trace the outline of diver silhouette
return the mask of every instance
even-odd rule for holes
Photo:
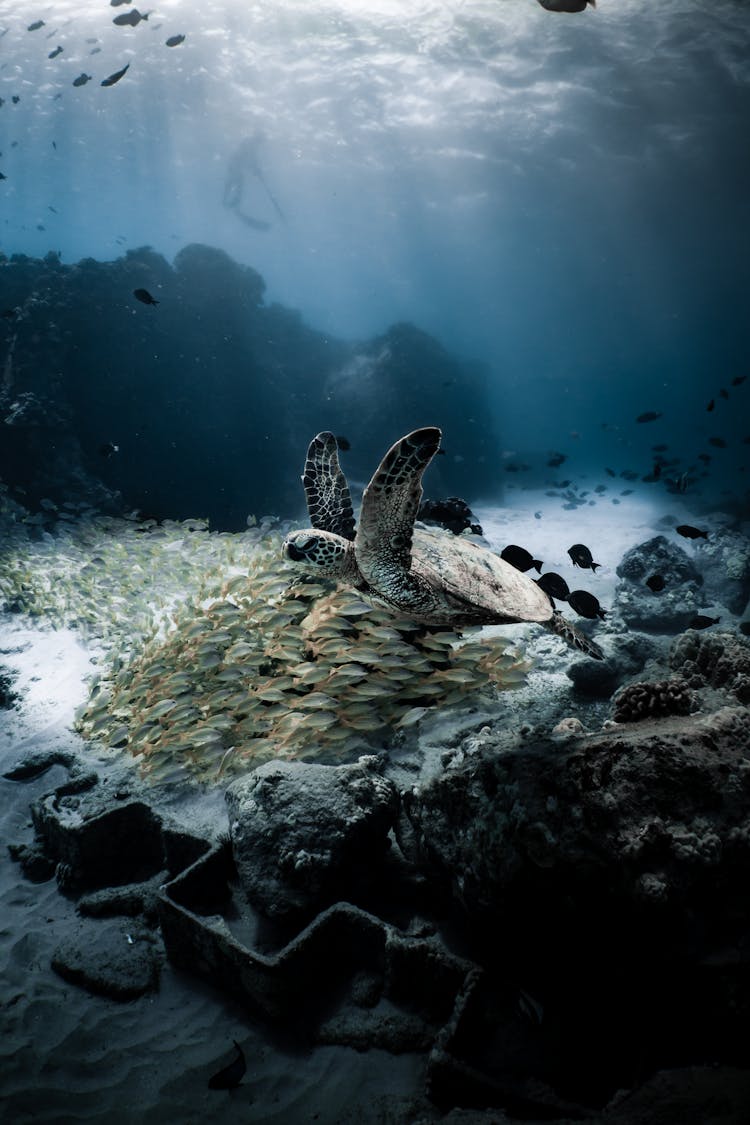
[[[286,222],[286,218],[278,202],[272,193],[264,176],[259,157],[259,149],[266,137],[261,130],[256,129],[252,136],[244,139],[229,159],[224,187],[223,204],[234,212],[241,221],[256,230],[267,230],[271,227],[270,223],[254,217],[243,210],[243,202],[248,186],[248,182],[251,177],[260,182],[281,221]]]

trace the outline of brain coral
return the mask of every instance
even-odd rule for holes
[[[207,783],[272,757],[337,759],[366,747],[371,736],[416,722],[433,704],[450,705],[489,685],[509,687],[523,680],[526,668],[501,640],[485,641],[476,633],[466,639],[447,629],[431,630],[365,602],[357,594],[296,577],[280,559],[280,537],[268,535],[244,560],[244,573],[227,572],[213,595],[187,601],[173,612],[169,629],[150,634],[134,657],[122,663],[116,659],[94,688],[76,724],[82,734],[138,755],[144,775],[165,782],[187,771]]]

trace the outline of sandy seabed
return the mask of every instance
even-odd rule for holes
[[[125,1003],[94,996],[64,981],[49,966],[54,948],[80,923],[74,901],[61,895],[54,879],[38,884],[27,881],[4,845],[33,838],[28,805],[65,779],[65,770],[58,766],[27,783],[0,779],[0,987],[2,994],[0,1049],[0,1093],[4,1119],[17,1125],[26,1122],[266,1122],[270,1123],[405,1122],[442,1119],[424,1099],[424,1054],[316,1046],[308,1050],[283,1039],[221,992],[164,962],[159,991]],[[627,549],[665,530],[659,522],[667,511],[679,521],[690,517],[675,501],[661,508],[634,495],[614,511],[603,504],[564,512],[542,495],[517,495],[515,508],[476,508],[488,539],[498,548],[511,541],[523,545],[544,561],[544,571],[559,570],[571,584],[593,591],[605,607],[610,604],[616,582],[615,568]],[[32,751],[70,750],[100,767],[96,747],[87,747],[71,729],[74,710],[84,700],[93,657],[69,630],[45,631],[16,614],[0,618],[0,647],[3,663],[16,677],[17,706],[0,714],[0,773]],[[209,1090],[208,1077],[233,1057],[233,1039],[241,1043],[248,1065],[242,1085],[230,1092]],[[225,831],[226,814],[220,793],[184,811]],[[587,543],[602,566],[596,574],[571,569],[565,552],[574,541]],[[576,714],[568,692],[554,676],[563,714]],[[432,717],[431,744],[439,746],[440,723],[451,724],[451,714]],[[535,627],[516,626],[509,633],[532,643]],[[529,688],[518,694],[524,720],[529,717]],[[501,705],[512,720],[514,704],[505,695]]]

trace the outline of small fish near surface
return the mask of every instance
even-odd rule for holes
[[[694,617],[689,623],[688,628],[696,630],[702,630],[720,622],[720,616],[713,618],[700,614]]]
[[[708,533],[691,525],[683,524],[675,526],[675,531],[684,538],[693,539],[701,538],[708,539]]]
[[[570,591],[567,584],[561,576],[553,572],[547,572],[535,580],[538,586],[549,596],[558,600],[567,600]]]
[[[654,574],[647,578],[645,584],[655,593],[659,593],[664,590],[666,583],[664,577],[660,574]]]
[[[72,83],[74,87],[81,87],[88,83],[88,82],[92,80],[92,76],[90,76],[82,72]]]
[[[172,48],[177,46],[184,42],[185,38],[185,34],[177,34],[169,37],[166,41],[166,46]]]
[[[732,379],[731,384],[733,386],[738,386],[745,382],[748,377],[744,375],[742,376],[738,376]]]
[[[233,1041],[237,1054],[234,1060],[211,1076],[208,1082],[208,1088],[214,1090],[228,1090],[238,1087],[246,1071],[246,1062],[244,1053],[237,1041]]]
[[[45,21],[40,19],[33,22],[27,27],[27,31],[32,32],[40,29],[45,26]]]
[[[591,569],[594,573],[601,564],[593,562],[593,558],[591,552],[588,547],[583,544],[579,543],[573,545],[567,552],[571,560],[573,565],[585,569]]]
[[[115,17],[112,22],[117,26],[129,26],[136,27],[142,21],[148,20],[148,14],[143,15],[136,9]]]
[[[52,51],[47,55],[48,59],[53,59],[63,52],[63,47],[59,45]]]
[[[583,590],[575,590],[568,595],[567,602],[579,615],[592,620],[598,617],[604,619],[607,611],[602,608],[597,598],[588,592]]]
[[[724,438],[718,437],[710,437],[708,440],[709,444],[717,448],[727,448],[727,443]]]
[[[126,66],[119,70],[113,73],[103,80],[100,84],[103,87],[110,87],[119,82],[129,69],[130,64],[126,64]]]
[[[706,408],[707,412],[711,412],[714,410],[715,406],[715,400],[711,399],[708,404]]]
[[[154,298],[145,288],[138,288],[133,291],[133,295],[138,301],[147,305],[157,306],[160,302]]]
[[[575,13],[583,12],[589,4],[594,8],[596,7],[596,0],[538,0],[539,3],[545,10],[554,12]]]
[[[636,419],[636,423],[647,423],[656,420],[662,416],[662,412],[648,411],[639,415]]]
[[[530,552],[519,546],[512,544],[505,547],[501,553],[500,557],[520,571],[525,572],[533,567],[540,574],[541,570],[543,564],[541,560],[534,559]]]

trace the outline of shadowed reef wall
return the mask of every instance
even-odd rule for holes
[[[24,488],[32,507],[45,497],[138,509],[157,518],[207,516],[217,528],[243,527],[248,513],[295,515],[304,507],[299,478],[309,438],[324,428],[346,436],[353,447],[341,458],[349,478],[365,484],[388,445],[410,429],[430,423],[443,427],[446,452],[430,469],[427,496],[485,494],[500,491],[496,436],[492,431],[487,368],[452,357],[436,340],[407,323],[396,324],[379,337],[359,343],[343,342],[309,328],[296,311],[263,302],[265,283],[256,271],[233,261],[225,252],[201,245],[186,246],[171,264],[146,247],[110,263],[88,259],[64,266],[53,253],[40,260],[18,255],[0,261],[0,472],[6,483]],[[132,294],[143,287],[159,304],[143,305]],[[109,442],[120,448],[108,458],[101,449]]]

